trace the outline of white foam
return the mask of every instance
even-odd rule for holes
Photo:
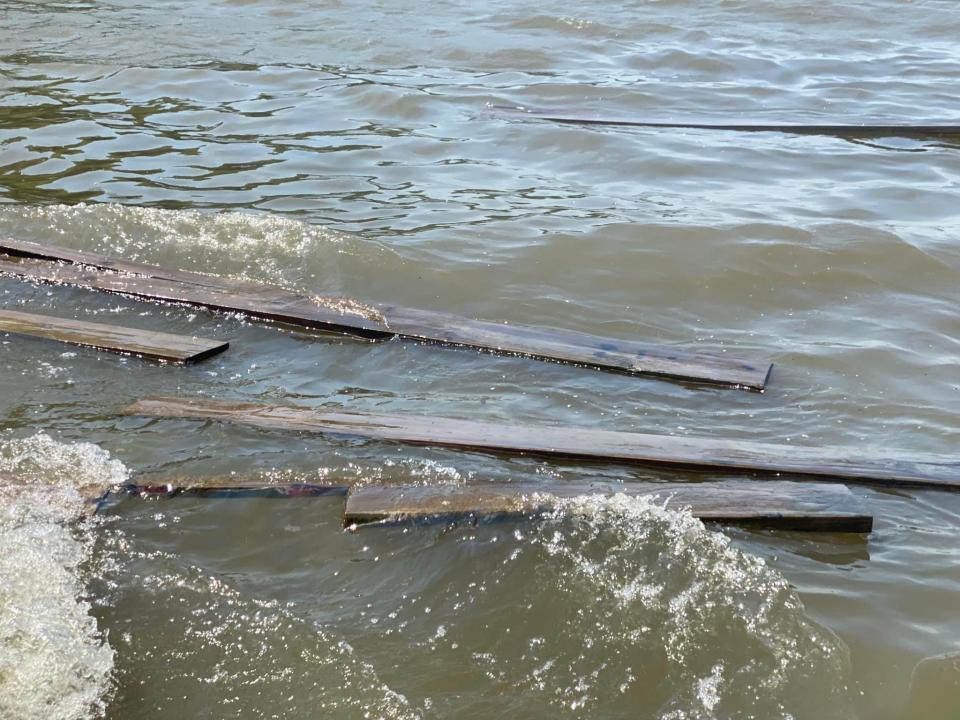
[[[0,233],[156,264],[279,284],[307,291],[321,289],[335,294],[339,286],[339,255],[382,252],[380,246],[331,229],[265,213],[239,212],[209,212],[138,207],[107,203],[47,206],[18,207],[15,213],[0,208]]]
[[[17,483],[0,487],[0,718],[7,720],[84,720],[101,715],[108,695],[114,653],[100,633],[84,596],[83,567],[91,558],[92,540],[88,520],[78,520],[84,511],[87,489],[126,478],[126,467],[96,446],[87,443],[65,444],[41,434],[24,440],[0,441],[0,472]]]
[[[785,578],[761,559],[739,550],[724,534],[710,530],[688,512],[668,510],[654,498],[621,496],[585,497],[563,500],[535,538],[557,562],[559,590],[589,599],[582,611],[589,622],[582,631],[586,642],[602,649],[598,656],[616,657],[630,645],[641,645],[666,659],[665,684],[672,689],[658,716],[663,720],[705,719],[725,716],[724,702],[735,707],[754,706],[760,715],[786,717],[795,708],[823,698],[842,714],[849,670],[848,650],[835,635],[808,618],[798,595]],[[555,688],[566,688],[566,700],[588,706],[603,696],[600,673],[586,671],[586,664],[574,683],[570,678],[553,677]],[[620,693],[629,692],[630,679],[619,683]]]

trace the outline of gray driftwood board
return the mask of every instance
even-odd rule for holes
[[[866,533],[871,531],[873,519],[854,495],[844,485],[823,483],[813,486],[787,481],[747,482],[590,484],[573,482],[405,486],[375,485],[358,486],[349,491],[344,518],[346,525],[385,521],[392,522],[434,517],[453,518],[493,515],[525,515],[538,513],[554,508],[558,499],[589,495],[610,495],[621,493],[631,496],[650,496],[656,502],[671,508],[689,508],[694,516],[704,521],[775,529]]]
[[[0,309],[0,334],[5,333],[35,337],[152,359],[178,363],[187,363],[201,360],[226,350],[229,346],[229,342],[124,327]]]
[[[365,437],[414,444],[511,455],[527,455],[701,470],[799,476],[887,486],[921,487],[960,490],[960,458],[920,456],[905,459],[904,454],[873,448],[812,447],[701,437],[672,436],[586,429],[582,428],[496,424],[429,416],[320,411],[302,407],[228,402],[197,398],[144,398],[123,410],[126,415],[213,420],[243,424],[273,430]]]

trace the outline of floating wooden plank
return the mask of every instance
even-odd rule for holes
[[[352,488],[349,492],[344,517],[345,525],[383,521],[394,522],[434,517],[455,518],[491,515],[527,515],[541,513],[554,507],[558,499],[589,495],[610,495],[621,493],[631,496],[651,496],[669,508],[689,508],[694,516],[704,521],[775,529],[867,533],[872,530],[873,518],[863,507],[861,502],[844,485],[823,483],[812,486],[794,482],[772,481],[768,482],[646,483],[609,484],[572,482],[406,486],[369,485]]]
[[[496,105],[489,107],[493,113],[507,116],[543,120],[566,124],[640,127],[647,128],[708,130],[746,132],[773,132],[804,135],[828,135],[844,137],[893,137],[928,138],[950,136],[960,136],[960,125],[930,124],[912,125],[874,124],[798,124],[740,123],[708,123],[649,121],[589,116],[579,116],[564,110],[526,108],[513,106]]]
[[[37,281],[70,285],[143,299],[178,303],[215,310],[241,313],[254,318],[276,321],[307,327],[343,332],[370,338],[389,338],[393,334],[383,329],[382,321],[367,318],[360,314],[341,312],[318,299],[292,298],[281,289],[264,286],[260,294],[249,291],[238,293],[212,285],[203,285],[117,273],[81,265],[64,265],[28,258],[11,258],[0,255],[0,272]]]
[[[346,484],[288,483],[276,483],[251,481],[239,482],[235,480],[224,479],[215,481],[189,480],[161,483],[127,483],[117,490],[131,496],[150,497],[247,498],[293,498],[297,497],[340,496],[346,495],[348,488]]]
[[[0,310],[0,333],[8,333],[47,339],[151,359],[177,363],[188,363],[202,360],[224,351],[230,346],[228,342],[130,328],[6,310]]]
[[[250,317],[377,339],[394,337],[444,345],[468,347],[488,352],[576,364],[609,371],[733,386],[762,392],[772,367],[768,361],[757,362],[642,343],[608,339],[578,332],[511,325],[465,318],[445,313],[387,305],[366,305],[346,298],[314,297],[273,286],[165,268],[20,240],[0,239],[0,272],[34,281],[59,283],[151,300],[182,303],[214,310],[242,313]]]
[[[126,415],[219,420],[276,430],[365,437],[421,445],[513,455],[527,455],[713,471],[731,471],[826,478],[884,486],[922,487],[960,490],[960,459],[928,456],[907,460],[901,454],[865,447],[853,448],[809,447],[696,437],[684,437],[560,427],[516,426],[426,416],[323,412],[300,407],[181,398],[146,398],[124,409]]]

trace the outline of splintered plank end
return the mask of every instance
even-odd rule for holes
[[[150,359],[183,364],[200,361],[224,351],[229,347],[229,342],[124,327],[0,309],[0,332],[58,341],[70,344],[137,356]]]
[[[407,486],[364,485],[349,490],[344,517],[345,526],[379,522],[399,522],[430,518],[449,518],[534,515],[555,508],[560,499],[592,495],[608,496],[620,493],[635,497],[647,496],[669,508],[688,508],[694,516],[706,522],[785,530],[868,533],[872,530],[873,518],[846,486],[835,484],[808,485],[794,482],[772,481],[768,482],[646,483],[534,483]]]

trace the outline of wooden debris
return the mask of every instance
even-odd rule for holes
[[[275,483],[264,481],[239,481],[224,478],[216,480],[182,480],[162,483],[138,482],[124,485],[117,489],[128,495],[143,497],[165,497],[240,498],[278,498],[311,497],[336,495],[341,496],[346,495],[348,488],[346,484],[290,483]]]
[[[68,319],[6,310],[0,310],[0,333],[9,333],[48,339],[157,360],[179,363],[195,362],[224,351],[229,347],[229,343],[219,341]]]
[[[882,486],[921,487],[960,490],[960,458],[922,457],[908,460],[897,454],[866,448],[810,447],[697,437],[684,437],[572,428],[492,424],[428,416],[322,412],[300,407],[179,398],[144,398],[122,411],[128,415],[219,420],[276,430],[365,437],[422,445],[513,455],[527,455],[713,471],[729,471],[824,478]]]
[[[182,303],[214,310],[243,313],[249,317],[350,334],[371,339],[400,338],[451,346],[468,347],[488,352],[575,364],[609,371],[739,387],[762,392],[772,367],[768,361],[756,362],[641,343],[609,339],[571,331],[510,325],[466,318],[444,313],[386,305],[366,305],[345,298],[312,297],[274,286],[164,268],[19,240],[0,239],[0,272],[34,281],[60,283],[144,299]]]
[[[561,110],[528,108],[512,106],[496,105],[489,108],[493,113],[513,117],[543,120],[566,124],[641,127],[646,128],[707,130],[749,132],[773,132],[804,135],[829,135],[843,137],[891,137],[928,138],[950,136],[960,136],[960,125],[947,125],[927,124],[921,125],[895,124],[780,124],[758,123],[707,123],[648,121],[588,116],[580,116]]]
[[[772,529],[868,533],[872,530],[873,517],[844,485],[823,483],[811,486],[793,482],[771,481],[766,482],[646,483],[607,484],[574,482],[407,486],[367,485],[353,488],[349,491],[344,517],[345,525],[385,521],[394,522],[433,517],[454,518],[494,515],[531,515],[551,509],[559,499],[587,495],[610,495],[621,493],[631,496],[650,496],[670,508],[689,507],[694,516],[704,521]]]

